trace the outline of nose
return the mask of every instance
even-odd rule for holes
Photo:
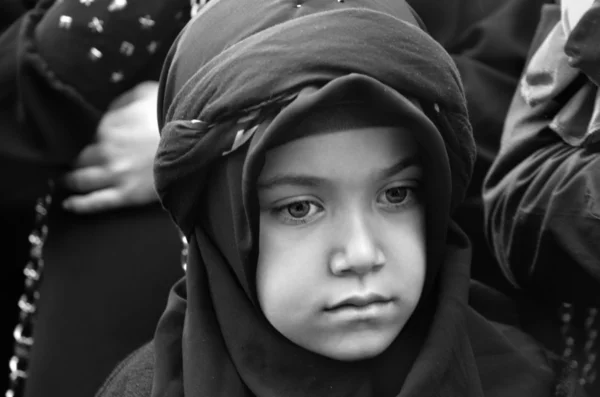
[[[355,215],[349,218],[349,222],[345,222],[339,228],[340,244],[333,250],[330,261],[330,268],[332,273],[337,276],[363,276],[369,273],[379,271],[385,264],[386,260],[383,252],[379,246],[375,233],[375,225],[370,225],[366,216],[360,215]]]

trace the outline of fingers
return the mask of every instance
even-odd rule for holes
[[[123,195],[117,188],[110,188],[108,189],[98,190],[85,195],[80,195],[72,196],[63,201],[63,207],[65,210],[80,214],[87,214],[100,212],[122,207]]]
[[[93,192],[92,191],[106,188],[116,184],[116,176],[106,167],[92,166],[83,168],[76,169],[66,174],[63,180],[65,187],[74,192],[83,193]]]
[[[107,167],[88,167],[73,171],[64,177],[64,185],[75,193],[63,201],[63,208],[68,211],[81,214],[88,213],[93,213],[125,207],[144,205],[156,201],[158,197],[154,188],[152,173],[145,168],[139,169]]]
[[[85,147],[80,153],[73,164],[77,168],[84,168],[94,166],[98,166],[102,165],[106,163],[108,159],[108,155],[105,148],[99,144],[92,144]]]

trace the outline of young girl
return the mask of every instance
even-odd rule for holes
[[[163,204],[190,242],[186,278],[175,286],[153,342],[137,351],[114,372],[99,396],[418,396],[580,396],[573,383],[559,381],[552,364],[537,345],[511,325],[490,321],[468,306],[470,243],[450,217],[466,191],[474,160],[474,148],[460,77],[448,54],[421,29],[418,18],[403,1],[342,1],[220,0],[210,4],[187,26],[170,52],[163,72],[160,109],[161,141],[155,164],[156,187]],[[513,323],[510,303],[480,287],[472,299],[482,298],[495,312],[495,319]]]

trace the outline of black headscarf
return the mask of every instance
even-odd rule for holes
[[[502,366],[510,363],[511,396],[547,395],[549,372],[510,350],[490,324],[469,312],[467,305],[469,280],[470,244],[449,217],[465,194],[474,162],[474,148],[460,76],[448,54],[422,30],[418,18],[404,1],[380,0],[340,1],[222,0],[210,3],[182,32],[167,58],[161,81],[159,116],[162,137],[155,164],[156,187],[163,204],[190,242],[187,279],[175,286],[155,337],[156,363],[152,396],[419,396],[481,396],[489,385],[497,386],[498,378],[488,382],[481,379],[467,323],[476,324],[478,345],[503,356]],[[427,272],[424,293],[418,308],[392,346],[375,359],[346,363],[316,355],[290,342],[270,326],[257,304],[254,278],[257,256],[258,206],[254,186],[268,149],[296,138],[293,127],[322,104],[358,103],[413,131],[420,146],[426,178]]]

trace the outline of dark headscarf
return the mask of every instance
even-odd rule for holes
[[[463,198],[472,172],[474,148],[460,77],[449,55],[421,29],[419,20],[404,1],[380,0],[342,1],[222,0],[210,3],[183,31],[168,56],[163,72],[159,102],[159,118],[162,137],[155,165],[156,188],[163,204],[190,242],[187,279],[175,286],[155,337],[156,361],[153,396],[405,396],[480,396],[489,385],[497,386],[498,379],[489,382],[481,380],[466,322],[477,323],[477,333],[498,339],[484,346],[506,358],[509,350],[486,321],[467,312],[470,250],[466,236],[450,221],[450,215]],[[424,164],[427,235],[427,269],[425,290],[418,308],[391,347],[375,359],[343,363],[310,352],[288,341],[267,322],[257,303],[254,278],[257,259],[258,204],[254,186],[268,149],[296,138],[302,133],[293,127],[324,104],[359,104],[414,132]],[[545,370],[532,368],[529,359],[514,356],[501,362],[511,364],[512,396],[536,396],[548,380]]]

